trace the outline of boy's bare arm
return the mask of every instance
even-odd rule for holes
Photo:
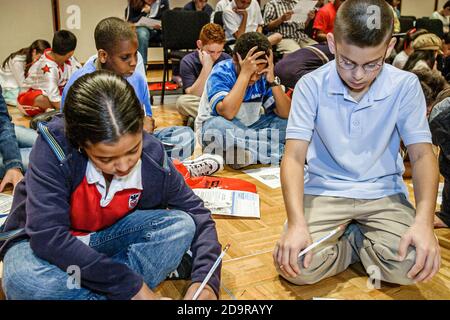
[[[416,259],[415,264],[408,273],[408,277],[412,279],[416,282],[427,281],[431,279],[439,270],[441,260],[439,243],[434,233],[433,220],[435,209],[439,176],[436,158],[432,150],[431,144],[425,143],[419,143],[407,146],[412,168],[412,172],[415,198],[416,202],[416,217],[414,223],[407,232],[403,235],[400,243],[398,255],[400,261],[404,261],[409,246],[414,246],[416,250]]]
[[[240,25],[238,29],[233,35],[236,38],[234,39],[238,39],[241,35],[245,33],[248,16],[246,9],[240,9],[234,8],[233,11],[243,17]]]
[[[303,201],[304,191],[304,165],[309,142],[301,140],[287,140],[285,152],[282,163],[281,170],[281,178],[283,195],[288,219],[287,227],[283,232],[276,246],[273,254],[274,262],[287,277],[295,277],[301,273],[297,263],[299,252],[312,243],[312,240],[309,233],[307,223],[304,216],[304,205]],[[308,267],[312,258],[312,252],[306,254],[304,261],[304,266]]]
[[[273,86],[272,89],[272,93],[274,97],[275,101],[276,109],[275,107],[275,112],[280,118],[288,119],[291,106],[291,100],[288,96],[284,91],[281,86]],[[266,56],[267,64],[267,68],[260,73],[266,73],[266,82],[273,83],[275,79],[274,71],[273,54],[272,50],[270,50],[269,57]]]
[[[244,99],[245,95],[250,79],[255,72],[257,72],[257,66],[261,63],[266,63],[266,59],[258,59],[265,54],[262,51],[254,53],[257,49],[256,46],[251,48],[243,61],[238,53],[237,55],[240,71],[236,82],[232,89],[223,100],[217,104],[216,109],[217,113],[228,120],[232,120],[238,113],[241,105]]]

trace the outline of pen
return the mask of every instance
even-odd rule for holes
[[[300,257],[302,256],[316,247],[323,242],[327,240],[333,236],[340,231],[345,229],[345,225],[341,225],[332,231],[327,235],[323,237],[306,248],[299,253],[298,257]]]
[[[203,281],[200,286],[195,293],[193,297],[193,300],[197,300],[197,299],[207,283],[216,269],[219,265],[227,250],[229,249],[230,245],[228,243],[220,255],[217,259],[209,272]]]

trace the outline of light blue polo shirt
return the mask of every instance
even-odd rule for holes
[[[305,184],[305,194],[362,199],[376,199],[399,193],[409,194],[401,176],[404,170],[402,157],[399,152],[401,139],[407,145],[419,143],[431,143],[431,135],[426,116],[426,102],[419,81],[415,75],[385,64],[377,78],[360,102],[356,102],[351,96],[336,70],[336,62],[332,61],[302,78],[296,85],[287,130],[286,139],[296,139],[310,142],[307,154],[309,179]]]

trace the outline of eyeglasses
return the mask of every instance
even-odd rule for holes
[[[385,60],[388,48],[387,47],[385,53],[383,57],[377,61],[361,65],[355,63],[347,59],[340,57],[336,52],[337,60],[338,63],[341,68],[349,71],[354,70],[359,66],[361,66],[366,73],[369,73],[374,72],[378,70],[383,66],[384,60]],[[336,46],[336,50],[337,52],[337,44]]]
[[[380,61],[376,62],[372,62],[362,65],[357,64],[350,61],[344,58],[340,57],[338,57],[338,62],[340,67],[345,70],[353,70],[357,68],[359,66],[361,66],[366,73],[374,72],[378,70],[382,67],[384,59],[384,58]]]

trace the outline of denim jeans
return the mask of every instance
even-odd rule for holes
[[[213,117],[205,121],[202,126],[202,146],[205,152],[212,153],[217,153],[224,152],[232,146],[236,146],[242,149],[249,150],[255,163],[272,164],[278,165],[280,161],[284,151],[285,140],[287,123],[287,119],[283,119],[272,113],[262,115],[258,121],[248,127],[235,118],[230,121],[220,116]]]
[[[154,136],[164,144],[167,153],[169,157],[173,159],[184,160],[192,155],[194,150],[195,144],[195,137],[194,133],[191,128],[187,127],[179,126],[174,126],[159,130],[155,130]]]
[[[38,136],[37,132],[31,129],[20,126],[15,126],[15,133],[19,148],[23,165],[25,170],[28,168],[29,161],[29,157],[32,147]],[[0,153],[0,179],[3,178],[6,172],[3,163],[3,159]]]
[[[144,65],[147,64],[147,54],[150,41],[151,42],[160,42],[162,41],[161,36],[161,32],[160,30],[150,29],[146,27],[141,26],[136,28],[136,31],[138,39],[138,50],[141,55],[142,55],[143,59]]]
[[[118,262],[125,264],[131,269],[142,276],[145,283],[152,289],[159,285],[179,265],[184,254],[189,248],[195,233],[195,225],[191,217],[185,212],[173,210],[145,210],[132,213],[105,230],[91,234],[89,246]],[[33,252],[28,241],[21,241],[8,250],[4,258],[3,287],[7,299],[34,300],[105,300],[106,297],[82,287],[78,289],[72,289],[67,285],[69,276],[65,271],[36,256]]]

